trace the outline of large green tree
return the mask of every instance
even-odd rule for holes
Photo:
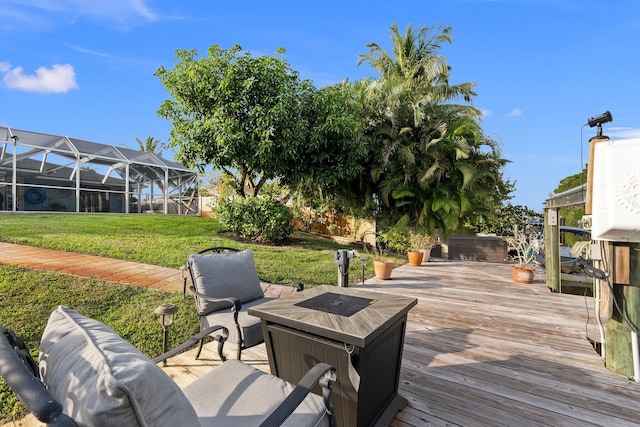
[[[554,194],[562,193],[562,192],[581,186],[587,182],[587,177],[588,169],[586,165],[582,171],[564,178],[559,182],[558,187],[554,190]]]
[[[288,165],[289,171],[283,183],[294,186],[306,183],[312,183],[332,193],[363,170],[362,161],[368,153],[366,144],[360,139],[366,121],[362,114],[362,91],[346,80],[338,84],[321,88],[313,94],[310,111],[307,115],[308,121],[308,130],[306,142],[299,151],[296,161]]]
[[[477,232],[486,233],[492,233],[501,236],[513,236],[516,229],[520,231],[527,230],[527,226],[531,224],[540,224],[542,221],[542,215],[525,206],[519,205],[514,205],[507,203],[498,210],[492,215],[488,217],[480,217],[475,220],[473,224],[473,230]]]
[[[163,102],[157,114],[171,121],[170,145],[178,148],[177,157],[185,164],[202,170],[209,165],[222,172],[232,184],[239,195],[257,195],[268,180],[278,180],[293,187],[310,180],[331,187],[352,176],[361,166],[358,134],[362,128],[357,93],[348,82],[316,90],[308,80],[302,80],[282,57],[267,55],[254,57],[237,45],[228,50],[213,44],[205,57],[199,57],[196,50],[177,50],[175,66],[171,71],[161,66],[156,73],[172,98]]]
[[[422,28],[416,31],[408,25],[403,35],[394,23],[390,32],[392,47],[391,53],[374,42],[368,45],[369,53],[360,56],[360,63],[368,63],[380,73],[379,79],[367,81],[367,95],[370,103],[367,111],[369,127],[365,133],[365,138],[369,143],[368,176],[362,175],[348,187],[350,192],[370,192],[369,200],[377,202],[378,214],[383,226],[408,226],[447,233],[459,230],[468,216],[489,213],[509,190],[509,185],[503,181],[501,170],[506,161],[501,158],[498,145],[483,133],[480,123],[480,112],[469,104],[474,94],[472,83],[449,84],[450,67],[439,53],[443,43],[451,43],[451,27]]]
[[[196,50],[177,50],[175,67],[171,70],[161,67],[155,72],[173,99],[163,101],[158,112],[159,116],[172,121],[169,145],[178,148],[177,158],[185,164],[203,170],[210,164],[220,170],[231,179],[238,194],[243,196],[248,193],[255,196],[268,180],[286,176],[306,141],[311,98],[314,90],[309,81],[302,80],[283,58],[267,55],[254,57],[237,45],[228,50],[214,44],[209,48],[207,57],[199,57]]]

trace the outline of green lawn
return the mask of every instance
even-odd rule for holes
[[[93,214],[0,214],[0,241],[85,253],[176,268],[184,264],[189,254],[210,246],[228,246],[242,249],[249,248],[253,250],[259,275],[267,280],[299,280],[310,286],[325,284],[335,284],[337,280],[337,268],[333,262],[333,251],[346,247],[331,240],[295,233],[288,241],[278,245],[259,245],[237,240],[221,232],[221,226],[214,219],[189,216]],[[351,263],[350,278],[353,284],[362,278],[362,267],[358,259]],[[367,262],[366,277],[373,276],[372,262]],[[404,263],[403,259],[397,258],[398,263]],[[360,246],[351,249],[362,251]]]
[[[198,322],[194,314],[193,299],[183,299],[181,293],[151,290],[144,288],[131,286],[21,267],[0,264],[0,324],[15,331],[27,344],[33,357],[37,358],[39,341],[50,313],[59,305],[66,305],[87,316],[98,319],[106,324],[148,356],[153,357],[162,353],[162,328],[158,319],[153,310],[159,305],[166,302],[174,303],[180,307],[171,330],[170,340],[174,345],[180,340],[184,340],[198,331]],[[20,418],[25,415],[23,405],[17,403],[15,396],[4,382],[0,379],[0,424]]]
[[[4,214],[0,215],[0,241],[86,253],[176,268],[185,263],[188,254],[210,246],[228,246],[241,249],[249,248],[253,250],[259,275],[269,281],[290,280],[302,281],[307,286],[337,283],[337,268],[333,262],[333,252],[346,246],[328,240],[297,234],[281,245],[258,245],[236,240],[223,233],[218,223],[213,219],[185,216],[143,215],[61,214]],[[173,293],[134,287],[90,279],[0,264],[0,324],[13,330],[26,341],[33,355],[37,356],[39,340],[49,315],[57,305],[66,305],[105,323],[151,358],[161,353],[162,328],[152,309],[165,302],[171,302],[181,307],[171,331],[171,339],[173,344],[188,338],[199,330],[192,299],[183,300],[181,293]],[[0,424],[24,416],[24,411],[4,382],[0,380]],[[362,280],[362,264],[356,258],[351,264],[349,275],[351,284]],[[373,276],[372,261],[368,261],[365,276]],[[397,265],[404,264],[404,259],[396,257]]]

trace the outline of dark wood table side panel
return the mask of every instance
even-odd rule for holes
[[[332,396],[336,396],[332,400],[336,417],[342,420],[342,423],[338,420],[338,426],[360,426],[357,418],[358,410],[358,394],[351,384],[349,376],[349,371],[351,363],[351,358],[343,346],[339,343],[332,342],[330,345],[325,342],[317,342],[314,337],[312,349],[313,360],[320,361],[324,361],[336,367],[337,373],[337,379],[333,391]]]
[[[360,350],[359,360],[357,365],[361,376],[360,389],[358,398],[360,402],[358,420],[364,422],[360,425],[376,425],[379,419],[384,418],[390,404],[397,395],[398,389],[398,378],[401,362],[404,332],[406,321],[406,316],[391,326],[373,342],[365,348]],[[379,408],[379,412],[374,412],[370,408]],[[395,415],[396,408],[390,418]]]
[[[272,352],[274,353],[272,371],[275,375],[292,383],[296,384],[310,368],[320,362],[329,363],[337,369],[337,380],[334,386],[332,396],[332,402],[337,417],[338,425],[348,427],[357,425],[357,407],[358,397],[350,382],[349,375],[350,356],[341,344],[278,325],[267,324],[268,340]],[[272,359],[270,354],[270,364]],[[319,394],[319,390],[314,390]]]
[[[271,338],[271,335],[268,328],[268,322],[264,320],[261,320],[261,325],[267,356],[269,362],[270,372],[272,375],[279,376],[275,358],[274,355],[274,345]]]

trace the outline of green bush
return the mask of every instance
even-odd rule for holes
[[[291,224],[293,217],[290,209],[272,198],[250,197],[237,197],[232,199],[226,198],[218,203],[216,213],[221,224],[241,238],[259,242],[273,242],[283,240],[294,232]]]

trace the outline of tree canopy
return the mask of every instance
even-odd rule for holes
[[[527,225],[529,224],[542,222],[542,215],[525,206],[519,205],[513,205],[509,203],[501,207],[495,214],[485,218],[478,219],[474,224],[475,231],[483,233],[493,233],[499,236],[508,236],[513,235],[516,229],[520,231],[525,230]]]
[[[561,179],[557,187],[553,192],[556,194],[578,187],[586,183],[588,170],[586,165],[582,171]],[[559,215],[562,224],[573,226],[578,226],[585,212],[584,206],[573,206],[571,207],[566,207],[559,209]]]
[[[484,134],[480,125],[480,112],[469,104],[474,95],[473,83],[449,84],[451,68],[439,53],[442,43],[451,43],[451,27],[422,28],[416,31],[409,25],[403,35],[394,23],[390,32],[392,52],[375,43],[368,44],[369,53],[360,56],[360,63],[368,63],[381,74],[378,80],[368,80],[366,87],[368,102],[367,121],[369,125],[363,136],[369,142],[366,171],[348,186],[348,193],[368,194],[370,206],[377,206],[379,219],[388,226],[410,227],[432,231],[439,230],[445,234],[460,229],[469,215],[488,214],[505,199],[513,187],[502,179],[502,168],[507,162],[501,158],[498,144]]]
[[[586,183],[587,179],[587,175],[588,169],[586,165],[582,171],[564,178],[560,181],[557,187],[554,191],[555,194],[563,192],[580,186]]]
[[[199,57],[196,50],[177,50],[175,67],[171,70],[160,67],[156,73],[172,98],[163,102],[158,112],[160,116],[171,121],[170,146],[178,148],[177,158],[185,164],[203,170],[208,165],[212,165],[230,178],[238,194],[244,196],[247,192],[255,197],[268,180],[279,179],[290,184],[311,178],[329,182],[353,171],[351,149],[358,130],[353,102],[348,99],[349,92],[330,88],[316,90],[308,80],[302,80],[283,58],[267,55],[254,57],[237,45],[228,50],[214,44],[208,51],[208,57]]]
[[[503,179],[502,170],[507,161],[501,157],[499,146],[482,131],[480,111],[470,104],[475,95],[473,83],[450,84],[451,67],[439,52],[444,43],[451,43],[452,28],[443,26],[414,29],[409,25],[402,34],[395,23],[390,30],[391,51],[376,43],[367,44],[368,53],[360,56],[358,64],[367,63],[380,73],[378,78],[338,84],[317,89],[307,80],[302,80],[283,58],[269,55],[254,57],[237,45],[227,51],[216,45],[211,46],[206,57],[199,57],[196,50],[177,50],[175,67],[170,70],[161,67],[155,72],[172,97],[161,104],[158,114],[172,123],[169,145],[178,148],[177,158],[185,164],[202,170],[210,164],[231,179],[238,194],[257,195],[266,182],[278,179],[282,184],[333,199],[337,206],[377,218],[383,227],[399,226],[431,231],[439,230],[444,234],[459,230],[472,218],[491,215],[508,197],[514,185]]]

